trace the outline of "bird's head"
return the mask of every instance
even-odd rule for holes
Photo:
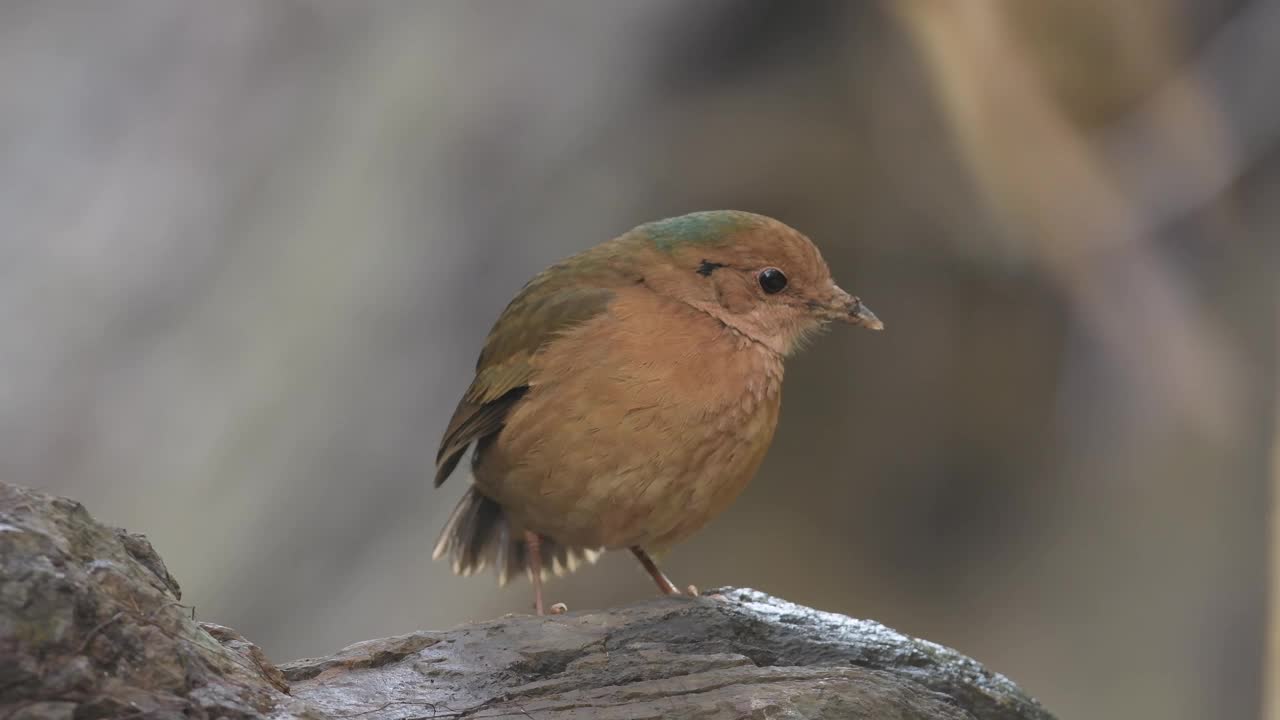
[[[640,225],[631,235],[650,246],[655,267],[645,269],[645,282],[659,292],[703,310],[735,330],[782,355],[789,355],[802,345],[805,339],[835,320],[879,331],[884,326],[862,302],[836,285],[817,247],[801,233],[774,219],[741,211],[706,211]]]

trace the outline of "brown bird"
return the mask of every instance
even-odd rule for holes
[[[884,326],[860,300],[836,286],[818,249],[802,234],[775,219],[740,211],[705,211],[649,223],[554,265],[532,279],[506,308],[493,327],[478,360],[475,377],[455,410],[438,450],[435,486],[445,482],[470,448],[472,485],[451,515],[432,554],[451,557],[454,572],[466,575],[493,564],[502,582],[519,573],[530,573],[538,615],[543,613],[542,584],[544,570],[563,573],[602,550],[629,548],[665,594],[680,594],[650,558],[693,534],[727,507],[757,471],[772,440],[779,413],[784,360],[827,323],[836,320],[878,330]]]

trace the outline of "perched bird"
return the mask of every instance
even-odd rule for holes
[[[878,330],[884,326],[860,300],[836,286],[818,249],[801,233],[774,219],[741,211],[707,211],[648,223],[548,268],[525,285],[496,321],[479,356],[475,376],[449,422],[437,455],[435,486],[445,482],[470,448],[472,484],[446,524],[432,555],[450,557],[454,571],[466,575],[493,564],[502,582],[519,573],[530,573],[538,615],[543,613],[542,584],[544,570],[561,573],[607,549],[630,549],[665,594],[680,594],[650,557],[689,537],[726,508],[756,472],[772,440],[779,413],[784,360],[831,320]]]

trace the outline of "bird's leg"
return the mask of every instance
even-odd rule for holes
[[[681,593],[671,581],[665,576],[646,552],[640,546],[632,546],[631,551],[653,579],[662,593],[666,595],[680,595]]]
[[[526,543],[526,551],[529,555],[529,565],[535,597],[535,609],[538,616],[544,615],[544,608],[542,592],[542,568],[540,546],[540,536],[535,532],[526,530],[524,534]]]

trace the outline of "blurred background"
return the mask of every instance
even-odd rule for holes
[[[0,15],[0,478],[80,498],[99,518],[150,535],[203,618],[239,628],[278,660],[331,652],[353,641],[528,610],[529,587],[454,577],[428,553],[464,483],[429,488],[434,450],[491,323],[524,280],[547,264],[645,221],[698,209],[741,208],[773,215],[806,232],[823,248],[837,278],[887,321],[887,333],[833,332],[790,364],[781,429],[763,471],[733,509],[664,563],[677,583],[752,586],[815,607],[873,619],[959,649],[1017,680],[1063,718],[1252,718],[1265,714],[1271,461],[1277,399],[1277,234],[1280,230],[1280,2],[1265,0],[898,0],[882,2],[607,0],[95,2],[7,0]],[[650,597],[653,586],[628,555],[550,585],[549,598],[583,610]]]

